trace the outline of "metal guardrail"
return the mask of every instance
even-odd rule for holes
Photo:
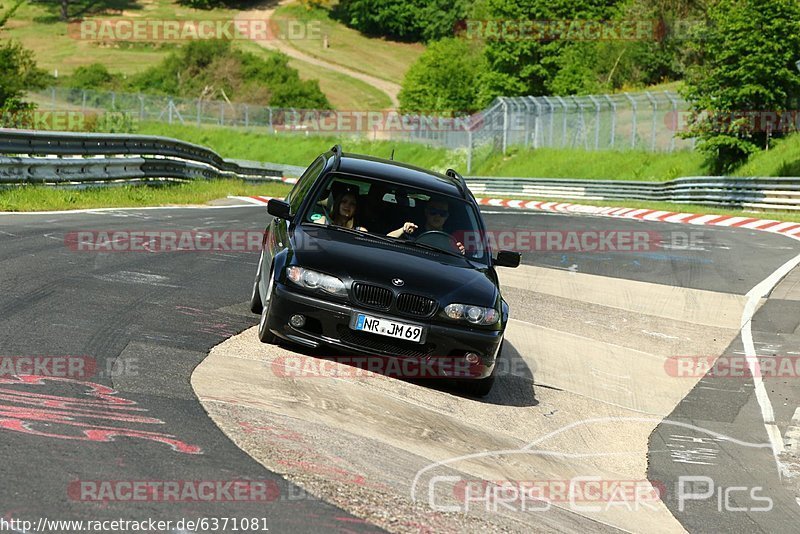
[[[49,184],[87,182],[107,182],[126,179],[167,178],[190,180],[196,179],[237,178],[248,180],[281,180],[285,171],[260,164],[227,160],[208,148],[173,139],[154,136],[31,131],[0,129],[0,184],[21,184],[30,183]]]
[[[149,180],[177,179],[182,180],[224,178],[237,178],[254,181],[284,180],[284,176],[299,176],[305,168],[298,166],[225,159],[208,148],[173,139],[154,136],[29,131],[0,129],[0,185],[36,183],[65,185],[69,184],[118,185],[125,182],[138,183]],[[467,184],[476,196],[506,196],[598,200],[643,200],[760,209],[800,210],[800,177],[774,177],[754,178],[701,176],[680,178],[663,182],[492,177],[467,177]]]
[[[467,184],[476,196],[508,195],[535,198],[552,198],[598,200],[643,200],[758,209],[800,210],[800,177],[760,177],[756,178],[704,176],[680,178],[663,182],[654,182],[525,178],[489,177],[467,177]]]

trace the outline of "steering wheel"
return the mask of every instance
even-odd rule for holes
[[[461,252],[457,244],[457,240],[448,233],[443,231],[432,230],[434,231],[427,231],[420,234],[414,239],[414,241],[433,246],[445,250],[451,250],[460,254]]]

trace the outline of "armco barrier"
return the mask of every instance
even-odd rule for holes
[[[239,178],[249,180],[280,180],[285,176],[298,176],[305,168],[298,166],[225,159],[208,148],[173,139],[154,136],[27,131],[0,129],[0,184],[46,183],[51,184],[100,183],[118,183],[122,180],[185,179]],[[800,210],[800,177],[774,177],[754,178],[705,176],[680,178],[661,182],[495,177],[476,177],[467,178],[468,187],[478,196],[488,195],[595,200],[640,200],[761,209]]]
[[[262,164],[248,164],[224,159],[211,149],[174,139],[155,136],[53,132],[0,129],[0,184],[97,182],[128,179],[159,178],[195,179],[234,178],[253,180],[280,180],[284,174],[283,170],[271,168]]]
[[[762,209],[800,210],[800,177],[771,177],[757,178],[701,176],[680,178],[663,182],[650,182],[494,177],[468,177],[467,182],[471,190],[477,195],[488,195],[595,200],[641,200]]]

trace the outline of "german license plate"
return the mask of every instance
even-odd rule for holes
[[[413,325],[358,313],[356,317],[353,329],[385,336],[414,342],[421,343],[424,330],[423,326]]]

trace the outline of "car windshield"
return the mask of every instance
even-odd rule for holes
[[[470,203],[462,199],[408,186],[370,178],[333,174],[317,196],[308,206],[302,218],[303,223],[318,224],[350,229],[385,238],[389,238],[408,245],[437,250],[443,253],[460,256],[486,264],[489,255],[485,241],[482,236],[478,213]]]

